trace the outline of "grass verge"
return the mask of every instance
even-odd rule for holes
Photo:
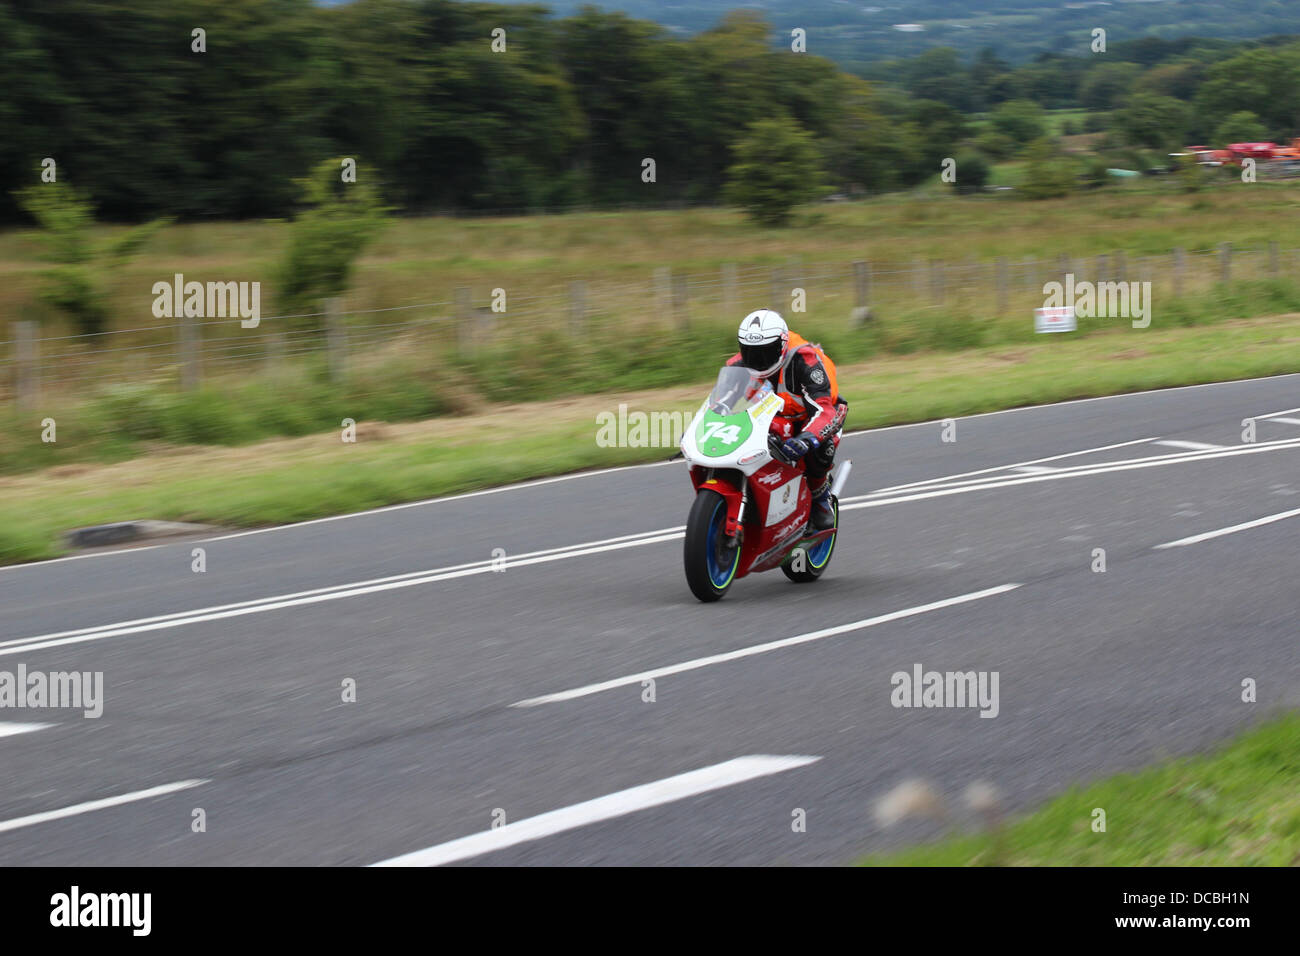
[[[81,525],[136,518],[191,521],[249,527],[307,519],[588,468],[657,460],[667,456],[672,448],[607,448],[596,445],[597,414],[616,411],[620,402],[642,411],[678,411],[696,407],[708,385],[704,382],[633,393],[590,395],[542,403],[490,406],[480,413],[395,425],[361,423],[355,443],[343,444],[339,430],[236,447],[153,446],[147,454],[111,464],[80,462],[0,478],[0,564],[60,555],[59,533]],[[1034,345],[985,347],[946,353],[924,352],[840,366],[841,389],[851,403],[850,429],[961,416],[1012,407],[1164,387],[1281,374],[1300,370],[1300,314],[1162,331],[1116,331]],[[869,461],[857,473],[870,474]]]
[[[862,865],[909,866],[1023,865],[1028,866],[1300,866],[1300,714],[1289,714],[1250,731],[1213,753],[1180,759],[1069,790],[1040,809],[995,831],[951,838],[896,853],[867,857]],[[1106,811],[1106,832],[1093,832],[1094,809]]]

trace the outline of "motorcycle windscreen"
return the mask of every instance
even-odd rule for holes
[[[716,382],[707,400],[709,410],[719,415],[729,416],[746,410],[771,393],[771,386],[766,382],[758,378],[752,370],[739,366],[725,366],[720,371]]]

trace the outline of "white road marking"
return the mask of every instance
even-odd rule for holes
[[[1243,445],[1239,448],[1228,448],[1213,452],[1203,451],[1108,463],[1096,466],[1081,466],[1056,471],[1048,474],[977,480],[978,483],[919,490],[915,493],[874,500],[845,499],[851,503],[841,504],[841,511],[878,507],[964,493],[990,490],[1027,484],[1112,473],[1175,464],[1198,462],[1241,455],[1300,449],[1300,439],[1288,439],[1283,441]]]
[[[1253,416],[1257,419],[1276,419],[1277,416],[1287,415],[1296,412],[1300,412],[1300,407],[1296,407],[1262,415]]]
[[[1040,474],[1053,473],[1059,471],[1058,469],[1040,466],[1018,466],[1012,470],[1025,474]]]
[[[1154,440],[1154,436],[1119,443],[1106,445],[1047,457],[933,478],[901,485],[882,488],[870,493],[877,496],[897,491],[908,490],[930,485],[1029,466],[1039,465],[1047,462],[1149,442]]]
[[[1293,425],[1300,425],[1300,419],[1286,417],[1270,418],[1269,420],[1271,421]]]
[[[36,731],[47,728],[54,725],[43,723],[0,723],[0,737],[11,736]]]
[[[237,603],[0,642],[0,656],[144,632],[328,601],[492,572],[493,558],[476,562],[262,598]],[[945,487],[926,487],[915,492],[875,500],[845,499],[842,511],[904,503],[975,491],[991,490],[1024,484],[1220,458],[1300,448],[1300,437],[1209,451],[1186,452],[1058,469],[1044,474],[974,478]],[[679,539],[683,536],[684,526],[679,526],[506,557],[506,567],[521,567]]]
[[[1008,472],[1031,464],[1027,462],[1016,465],[1006,465],[971,473],[983,477],[966,477],[961,474],[932,479],[912,485],[896,486],[859,495],[844,497],[841,502],[848,503],[879,498],[906,500],[902,493],[947,488],[968,487],[974,490],[985,487],[996,487],[1015,476]],[[1095,469],[1126,465],[1136,462],[1169,461],[1173,463],[1198,460],[1206,455],[1206,451],[1199,449],[1192,451],[1176,451],[1147,456],[1041,469],[1041,473],[1053,473],[1064,477],[1074,473],[1095,473]],[[1265,442],[1253,443],[1255,448],[1294,447],[1300,439],[1292,437]],[[1150,444],[1154,439],[1142,439],[1120,445],[1143,444]]]
[[[1250,529],[1300,515],[1300,509],[1296,509],[1217,530],[1200,534],[1154,546],[1157,550],[1185,546]]]
[[[181,781],[117,796],[87,802],[55,810],[38,813],[5,821],[0,821],[0,833],[45,822],[69,817],[106,808],[152,798],[199,786],[210,782],[203,779]]]
[[[808,765],[821,760],[820,756],[788,756],[750,755],[627,789],[406,854],[373,864],[377,867],[407,867],[443,865],[541,839],[560,833]]]
[[[1159,440],[1152,443],[1163,446],[1193,450],[1218,450],[1223,448],[1224,446],[1198,442],[1178,440]]]
[[[484,573],[493,573],[493,560],[445,569],[412,573],[358,584],[338,586],[156,617],[13,640],[0,645],[0,656],[8,656],[43,649],[165,629],[369,594]],[[505,559],[507,568],[538,564],[682,538],[682,529],[667,529],[668,533],[650,532],[631,540],[612,539],[615,543],[574,546]]]
[[[719,654],[713,655],[580,687],[574,689],[527,699],[513,703],[512,707],[523,708],[570,700],[599,693],[611,689],[760,654],[863,629],[1008,592],[1023,585],[1011,583],[854,622]]]

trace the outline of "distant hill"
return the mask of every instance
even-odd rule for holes
[[[853,70],[881,60],[912,56],[936,46],[950,46],[969,56],[988,46],[1004,59],[1019,64],[1044,53],[1088,53],[1093,27],[1105,28],[1109,44],[1145,37],[1169,39],[1188,36],[1233,39],[1300,33],[1300,3],[1295,0],[1106,0],[605,0],[594,5],[660,23],[676,33],[694,34],[712,27],[730,9],[751,9],[763,15],[783,38],[796,26],[807,31],[808,52],[826,56]],[[542,0],[558,15],[567,16],[584,5],[583,0]]]

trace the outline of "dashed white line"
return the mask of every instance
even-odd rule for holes
[[[791,755],[786,756],[750,755],[613,793],[485,831],[372,864],[377,867],[404,867],[437,866],[489,853],[585,826],[812,764],[822,757]]]
[[[1300,509],[1295,509],[1232,526],[1157,545],[1154,549],[1165,549],[1185,546],[1265,525],[1300,515]]]
[[[210,781],[202,779],[178,781],[177,782],[107,798],[87,802],[55,810],[42,812],[5,821],[0,821],[0,832],[5,832],[41,823],[73,816],[164,795],[199,786]]]
[[[1022,587],[1017,583],[1011,583],[889,613],[871,618],[709,656],[559,692],[518,701],[512,707],[524,708],[570,700],[599,693],[611,689],[744,658],[806,643],[998,595]]]

